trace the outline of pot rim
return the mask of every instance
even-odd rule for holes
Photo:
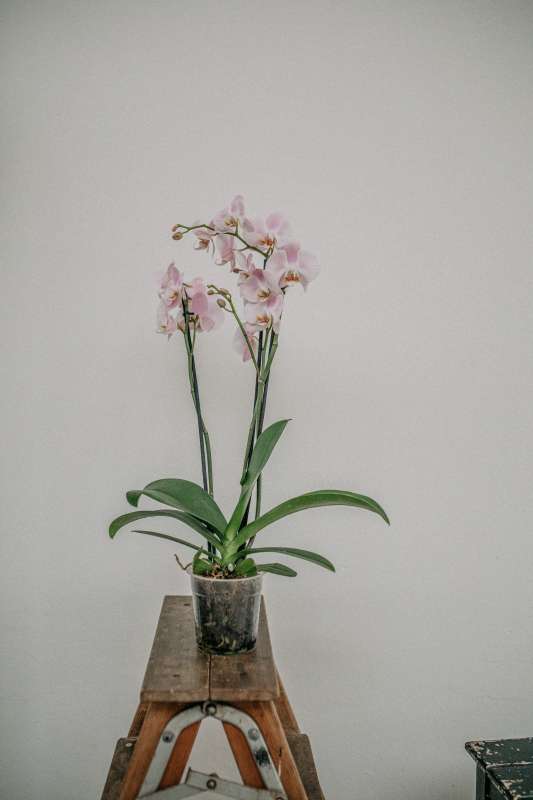
[[[203,581],[220,584],[222,585],[226,584],[230,584],[238,581],[243,582],[254,581],[258,579],[262,580],[264,574],[258,573],[257,575],[245,577],[223,578],[218,578],[207,576],[196,575],[190,571],[189,574],[190,578],[196,580]]]

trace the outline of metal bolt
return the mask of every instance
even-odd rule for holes
[[[212,790],[212,789],[216,789],[217,785],[217,781],[212,778],[211,778],[207,780],[206,784],[206,788]]]
[[[174,739],[174,734],[170,731],[165,731],[162,736],[162,741],[166,743],[171,743]]]
[[[255,741],[259,739],[259,732],[257,729],[253,728],[248,731],[248,736],[251,740]]]
[[[213,703],[210,703],[205,706],[205,713],[208,715],[212,716],[216,714],[217,710],[217,706]]]

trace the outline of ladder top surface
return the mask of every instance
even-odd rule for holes
[[[210,699],[222,701],[274,700],[280,695],[267,621],[264,598],[261,603],[258,639],[256,649],[251,653],[229,656],[208,655],[199,650],[196,644],[191,596],[169,596],[164,598],[157,628],[143,683],[140,698],[142,702],[200,702]]]

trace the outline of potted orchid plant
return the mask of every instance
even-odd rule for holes
[[[257,557],[273,553],[304,560],[334,572],[334,565],[324,556],[308,550],[256,542],[256,537],[278,520],[305,509],[334,505],[352,506],[373,512],[389,523],[384,509],[372,498],[343,489],[323,489],[296,496],[263,513],[262,508],[262,475],[267,463],[289,420],[279,420],[265,428],[264,424],[271,373],[278,346],[282,316],[289,291],[297,284],[306,289],[320,271],[316,258],[293,238],[290,225],[281,213],[272,213],[263,220],[246,214],[243,198],[239,196],[207,223],[200,221],[190,225],[176,224],[171,233],[177,242],[191,235],[196,249],[210,254],[217,265],[226,267],[235,277],[240,301],[227,289],[198,277],[188,281],[173,262],[160,279],[157,331],[170,338],[176,334],[185,347],[190,388],[197,417],[202,479],[202,485],[176,477],[156,479],[142,488],[126,492],[127,502],[137,509],[142,496],[156,502],[159,506],[123,514],[112,521],[108,532],[112,539],[124,526],[154,517],[168,517],[188,527],[200,537],[199,543],[153,530],[135,529],[137,533],[166,539],[195,552],[188,568],[191,576],[198,646],[212,653],[235,653],[252,649],[255,644],[263,572],[292,578],[297,574],[293,568],[277,561],[262,564]],[[244,362],[248,364],[254,379],[251,421],[245,445],[239,497],[228,519],[215,501],[211,442],[202,411],[196,361],[199,335],[216,330],[227,316],[235,325],[234,346]]]

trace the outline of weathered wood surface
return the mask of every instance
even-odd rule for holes
[[[267,701],[276,699],[279,695],[279,690],[276,669],[274,663],[264,601],[262,597],[260,610],[258,638],[256,647],[253,652],[236,656],[210,656],[210,698],[220,701],[245,701],[252,700]]]
[[[150,704],[148,703],[140,703],[136,711],[133,719],[128,733],[128,737],[138,737],[147,712]]]
[[[507,798],[507,800],[533,800],[533,738],[488,741],[467,742],[466,750],[475,760],[477,764],[477,788],[476,797],[486,800]]]
[[[264,600],[261,601],[260,619],[257,647],[252,653],[233,656],[213,656],[201,652],[196,645],[192,607],[192,598],[188,596],[165,596],[141,691],[141,702],[180,702],[185,703],[200,702],[210,699],[221,701],[273,700],[280,696],[269,634]]]
[[[304,734],[289,734],[287,736],[288,743],[297,766],[303,784],[307,794],[308,800],[325,800],[319,781],[310,743],[308,736]]]
[[[192,598],[184,596],[165,596],[163,603],[158,624],[141,691],[141,702],[192,702],[203,701],[209,698],[209,658],[198,650],[195,638],[192,610]]]
[[[300,733],[299,725],[287,695],[284,685],[278,671],[277,675],[279,690],[279,696],[275,701],[276,709],[286,733]]]
[[[235,703],[234,705],[252,717],[264,738],[274,766],[279,775],[287,796],[292,800],[309,800],[297,765],[288,742],[287,736],[276,710],[275,702],[249,702]]]
[[[240,774],[243,784],[253,788],[263,788],[264,785],[254,757],[249,747],[246,737],[240,729],[230,724],[223,723],[224,730]]]
[[[125,774],[132,755],[136,739],[126,738],[122,738],[118,740],[103,791],[101,800],[119,800],[120,792]]]
[[[154,754],[160,738],[167,724],[176,714],[185,709],[185,705],[166,703],[154,703],[149,706],[142,724],[119,796],[119,800],[135,800],[138,796]],[[174,750],[176,751],[177,761],[183,770],[194,741],[194,734],[192,740],[188,735],[185,739],[185,744],[190,747],[188,752],[178,753],[181,742],[181,735],[177,740]],[[175,783],[178,783],[182,775],[169,763]]]

